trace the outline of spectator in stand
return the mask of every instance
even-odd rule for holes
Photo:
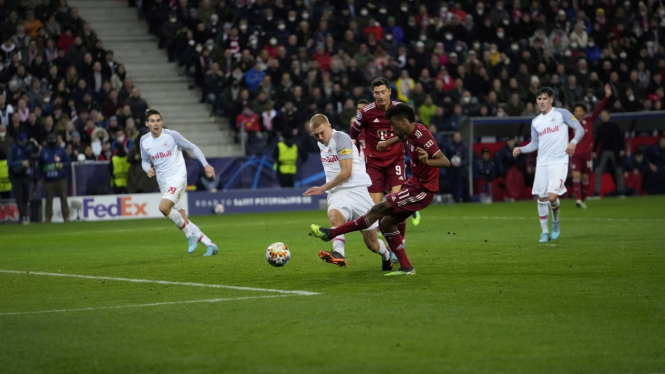
[[[663,132],[657,142],[650,147],[648,149],[645,155],[646,160],[648,164],[648,170],[644,177],[644,183],[645,191],[649,194],[661,194],[665,193],[665,132]]]
[[[462,134],[458,131],[453,134],[453,140],[444,151],[445,155],[451,161],[451,166],[448,173],[451,191],[455,202],[461,202],[466,194],[466,176],[468,175],[469,155],[468,148],[462,138]]]
[[[98,161],[110,161],[113,155],[113,151],[111,149],[111,145],[110,141],[104,141],[102,144],[102,148],[101,153],[97,156]]]
[[[125,102],[126,106],[128,106],[131,110],[131,115],[134,119],[139,121],[139,126],[143,123],[141,119],[146,111],[149,107],[148,103],[141,97],[139,88],[134,86],[131,90],[131,94],[129,98]]]
[[[622,167],[623,163],[621,159],[624,155],[624,136],[618,124],[610,121],[610,115],[607,110],[603,110],[600,114],[601,123],[597,131],[595,138],[594,151],[599,159],[598,166],[595,172],[595,181],[594,196],[600,196],[602,176],[609,161],[614,171],[614,179],[616,186],[616,194],[623,197],[625,194],[623,182],[623,174]]]
[[[474,190],[474,194],[478,194],[492,196],[492,181],[495,179],[497,170],[495,163],[491,158],[489,149],[484,148],[481,153],[481,157],[475,161],[473,166]]]

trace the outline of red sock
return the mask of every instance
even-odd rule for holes
[[[579,179],[573,179],[573,189],[574,195],[576,199],[581,200],[583,199],[582,194],[582,190],[581,186],[580,181]]]
[[[581,196],[581,200],[584,202],[588,195],[589,185],[589,184],[588,180],[586,181],[582,181]]]
[[[403,243],[405,239],[406,221],[403,222],[397,225],[397,227],[399,231],[400,235],[402,239],[402,241]]]
[[[331,239],[339,235],[345,234],[349,232],[356,231],[368,228],[372,224],[369,224],[365,214],[357,219],[352,221],[347,222],[341,226],[331,229],[329,235]]]
[[[390,249],[396,255],[398,259],[400,264],[400,268],[404,270],[409,270],[413,268],[409,261],[404,249],[403,245],[403,241],[401,237],[399,232],[393,232],[391,233],[384,233],[384,237],[386,240]]]

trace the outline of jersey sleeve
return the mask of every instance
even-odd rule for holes
[[[521,147],[521,152],[524,153],[529,153],[537,150],[538,149],[539,139],[539,134],[532,122],[531,131],[531,142],[525,146]]]
[[[164,130],[167,134],[171,135],[178,146],[184,149],[191,151],[194,155],[201,163],[204,167],[208,165],[207,161],[201,150],[194,144],[186,139],[180,134],[176,131],[170,130]]]
[[[417,146],[425,150],[432,159],[436,153],[441,152],[434,138],[431,133],[426,129],[422,137],[418,138],[418,142]]]
[[[575,135],[571,142],[576,145],[583,137],[585,132],[582,126],[578,120],[573,116],[571,112],[565,109],[559,109],[560,114],[561,113],[564,123],[575,130]]]
[[[139,140],[140,144],[140,148],[141,160],[142,160],[141,165],[143,169],[146,173],[149,171],[152,166],[151,165],[149,154],[147,152],[144,148],[142,139]]]
[[[363,110],[362,110],[358,112],[358,113],[353,121],[353,122],[350,128],[349,135],[352,139],[357,139],[365,125],[363,121],[362,122],[363,114]]]
[[[341,160],[353,158],[353,144],[351,140],[350,136],[338,131],[334,135],[333,137],[335,141],[337,155],[339,160]]]

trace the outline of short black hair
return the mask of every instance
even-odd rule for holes
[[[406,104],[397,104],[392,106],[385,112],[385,118],[389,120],[393,119],[393,118],[397,120],[406,118],[411,123],[415,122],[415,114],[414,109],[410,106]]]
[[[388,88],[390,88],[390,82],[384,77],[379,77],[372,80],[371,85],[373,91],[374,86],[375,87],[376,87],[384,85]]]
[[[548,87],[543,87],[539,89],[538,90],[536,93],[536,98],[543,94],[545,94],[549,97],[554,97],[554,91],[552,88]]]
[[[159,115],[163,120],[163,118],[160,112],[155,109],[147,109],[145,112],[145,121],[147,122],[149,117],[152,115]]]
[[[356,105],[365,104],[369,104],[369,101],[365,99],[361,99],[357,101]]]
[[[585,114],[588,110],[586,104],[581,102],[579,102],[575,104],[574,105],[572,109],[573,109],[573,112],[577,107],[581,107],[584,110]]]

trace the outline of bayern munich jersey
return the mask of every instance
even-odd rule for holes
[[[202,163],[204,167],[208,164],[203,154],[198,147],[184,138],[178,132],[166,129],[162,129],[162,133],[157,137],[153,137],[151,133],[145,134],[140,140],[140,146],[143,170],[147,172],[151,168],[150,164],[154,165],[159,186],[174,186],[187,180],[187,172],[182,152],[179,147],[190,150],[198,160]]]
[[[365,130],[365,138],[366,146],[364,150],[366,161],[376,166],[384,167],[393,165],[397,161],[404,161],[404,144],[400,142],[393,145],[381,153],[376,149],[378,142],[394,137],[389,120],[385,119],[385,111],[378,107],[377,102],[372,102],[363,108],[357,115],[352,124],[349,134],[353,139],[357,139],[363,129]],[[403,103],[396,101],[391,101],[390,106]]]
[[[338,189],[342,189],[352,187],[367,187],[372,184],[371,180],[366,172],[365,165],[359,155],[358,149],[354,146],[350,136],[345,133],[333,130],[333,134],[328,144],[317,143],[320,149],[322,162],[326,176],[326,182],[330,182],[333,179],[340,173],[341,169],[339,161],[352,158],[352,170],[351,177],[341,184],[329,190],[328,194]]]
[[[569,125],[575,132],[575,137],[570,141],[576,145],[584,135],[584,130],[577,119],[568,110],[559,108],[552,108],[548,113],[539,115],[532,120],[531,135],[531,142],[520,149],[524,154],[538,150],[537,161],[537,165],[565,164],[569,162],[569,156],[565,153],[568,143]]]

